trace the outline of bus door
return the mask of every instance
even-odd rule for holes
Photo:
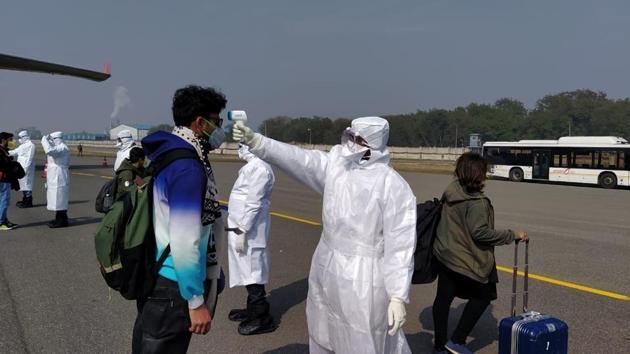
[[[549,179],[549,170],[551,158],[551,151],[547,150],[538,150],[534,152],[534,157],[532,179]]]

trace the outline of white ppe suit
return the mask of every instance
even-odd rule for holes
[[[114,165],[114,172],[116,172],[120,166],[123,161],[129,157],[131,149],[136,146],[136,144],[129,130],[121,130],[116,136],[121,140],[116,144],[119,148],[116,159]]]
[[[30,139],[26,131],[21,131],[18,136],[20,145],[16,149],[9,151],[9,155],[16,157],[26,174],[22,179],[19,179],[20,191],[32,191],[35,173],[35,162],[36,146]]]
[[[42,145],[47,157],[47,209],[53,211],[60,211],[68,209],[69,188],[69,161],[70,151],[63,141],[61,132],[56,132],[42,138]]]
[[[416,238],[416,200],[407,182],[389,166],[389,152],[386,146],[390,130],[387,121],[377,116],[354,119],[351,128],[367,141],[371,155],[369,160],[362,159],[368,148],[349,143],[334,146],[329,153],[306,150],[270,139],[257,134],[250,146],[250,151],[323,195],[323,232],[312,259],[306,308],[311,354],[324,353],[350,354],[411,353],[403,331],[399,329],[392,336],[388,335],[388,303],[395,299],[408,303]]]
[[[249,152],[247,146],[243,145],[239,150],[239,157],[248,162],[240,169],[230,195],[228,207],[228,228],[237,228],[244,232],[245,245],[243,252],[239,252],[235,244],[236,238],[241,236],[232,231],[228,232],[228,246],[230,287],[254,284],[267,284],[269,275],[269,255],[266,246],[268,238],[270,223],[270,197],[275,179],[272,168],[268,164]]]

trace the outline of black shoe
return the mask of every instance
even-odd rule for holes
[[[56,211],[55,218],[55,220],[47,224],[51,228],[61,228],[66,227],[68,226],[68,222],[67,211]]]
[[[15,228],[19,227],[19,225],[11,222],[8,220],[6,220],[4,224],[11,228],[11,229],[15,229]]]
[[[268,333],[275,331],[278,327],[274,321],[272,315],[268,315],[259,318],[249,319],[239,324],[238,330],[239,334],[244,335],[254,335]]]
[[[236,322],[242,322],[248,319],[247,309],[234,309],[230,311],[228,316],[229,320]]]
[[[49,228],[59,228],[68,227],[68,221],[66,220],[56,220],[49,223],[48,224]]]
[[[28,198],[24,198],[22,202],[17,202],[22,205],[18,205],[19,208],[32,208],[33,206],[32,201],[32,197],[26,197]]]
[[[19,200],[16,204],[17,207],[20,208],[25,208],[23,207],[24,203],[24,200],[20,201]]]

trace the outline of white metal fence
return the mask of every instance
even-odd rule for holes
[[[419,161],[454,161],[462,154],[469,150],[465,148],[441,147],[419,147],[415,148],[409,147],[389,147],[392,160]],[[117,148],[114,141],[65,141],[72,151],[73,155],[76,155],[79,142],[83,147],[83,153],[87,155],[98,155],[111,156],[115,155]],[[220,148],[213,151],[212,155],[220,155],[228,157],[232,156],[236,157],[238,148],[238,143],[223,143]],[[319,145],[299,144],[300,147],[324,151],[329,151],[332,145]]]

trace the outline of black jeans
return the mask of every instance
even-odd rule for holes
[[[132,345],[132,353],[136,354],[179,353],[186,353],[191,339],[192,334],[189,330],[191,324],[189,315],[188,302],[181,297],[177,283],[160,276],[150,297],[143,301],[137,300],[138,315],[134,325]]]
[[[434,347],[438,350],[444,350],[444,346],[447,342],[448,322],[449,313],[452,302],[458,293],[458,286],[461,287],[457,276],[453,276],[452,272],[442,268],[439,273],[437,292],[433,305],[433,315],[435,335],[434,338]],[[461,344],[465,344],[466,339],[490,303],[490,300],[486,298],[470,297],[470,299],[466,304],[464,310],[456,328],[451,338],[454,343]]]

